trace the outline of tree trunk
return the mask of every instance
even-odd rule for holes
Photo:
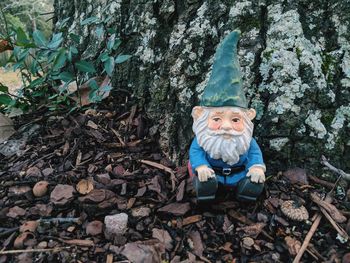
[[[91,16],[114,16],[111,22],[123,39],[123,53],[134,54],[132,60],[122,65],[114,76],[113,83],[115,88],[125,88],[131,90],[147,114],[153,125],[150,131],[159,135],[160,144],[165,153],[172,159],[182,163],[185,159],[192,135],[191,127],[192,121],[190,115],[192,107],[198,103],[198,99],[209,77],[214,53],[217,45],[227,33],[237,28],[243,32],[239,45],[239,53],[241,66],[244,77],[244,86],[250,106],[255,108],[258,113],[255,123],[255,136],[263,150],[268,167],[272,170],[285,169],[289,166],[302,166],[317,170],[320,166],[319,162],[321,154],[328,156],[332,163],[345,170],[350,170],[350,137],[350,30],[350,2],[341,0],[331,1],[276,1],[248,1],[152,0],[118,0],[114,1],[102,0],[55,0],[56,22],[68,17],[73,17],[68,29],[85,37],[83,45],[85,57],[95,57],[98,47],[93,26],[80,26],[79,22]],[[111,4],[105,11],[101,11],[107,4]]]

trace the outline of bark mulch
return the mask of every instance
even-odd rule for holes
[[[0,156],[0,262],[247,262],[293,262],[311,228],[314,233],[302,257],[302,262],[350,262],[350,246],[346,238],[350,231],[349,194],[340,191],[333,182],[325,182],[308,174],[302,169],[293,169],[277,174],[269,174],[265,190],[261,198],[256,203],[239,203],[233,198],[234,194],[231,190],[222,190],[215,202],[197,206],[190,180],[185,166],[177,167],[164,156],[158,146],[158,142],[142,113],[135,107],[120,107],[114,111],[107,109],[93,110],[67,115],[43,114],[23,117],[16,123],[17,132],[11,139],[20,144],[12,156]],[[302,205],[308,213],[308,220],[297,221],[303,212]],[[331,190],[330,198],[323,200]]]

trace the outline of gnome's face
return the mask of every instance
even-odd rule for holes
[[[256,113],[254,109],[245,110],[237,107],[195,107],[192,112],[192,115],[194,119],[193,130],[196,135],[199,145],[209,154],[211,158],[217,159],[221,159],[231,165],[236,164],[239,160],[239,156],[247,152],[249,148],[254,126],[251,120],[255,118]]]

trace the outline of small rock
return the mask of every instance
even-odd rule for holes
[[[262,213],[258,213],[257,216],[258,221],[266,223],[268,222],[268,216]]]
[[[140,207],[132,209],[132,216],[137,217],[145,217],[149,216],[150,212],[151,214],[151,209],[147,207]]]
[[[276,252],[277,253],[273,253],[272,255],[272,259],[275,261],[279,261],[280,259],[280,254]]]
[[[252,249],[251,248],[254,244],[255,243],[253,238],[249,237],[244,237],[242,240],[242,246],[248,249]]]
[[[41,242],[36,246],[41,249],[47,248],[48,244],[46,241],[43,241]]]
[[[92,236],[101,234],[102,232],[103,227],[103,223],[101,221],[95,220],[96,221],[89,222],[86,227],[86,232],[88,235],[92,235]]]
[[[34,166],[32,167],[30,167],[26,172],[26,176],[31,177],[31,176],[36,177],[41,177],[42,175],[42,174],[39,168],[38,168]]]
[[[40,181],[36,183],[33,188],[33,195],[36,197],[40,197],[44,196],[47,192],[48,191],[48,187],[49,183],[46,181]]]
[[[113,237],[115,235],[120,235],[125,233],[127,229],[128,217],[129,216],[125,213],[121,213],[117,214],[108,216],[105,217],[104,221],[106,229],[105,230],[105,234],[107,238]]]

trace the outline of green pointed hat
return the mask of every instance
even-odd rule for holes
[[[217,48],[211,76],[205,89],[201,99],[201,106],[212,107],[234,106],[237,107],[247,108],[247,104],[244,92],[243,93],[240,68],[237,53],[237,44],[239,39],[240,31],[236,30],[227,35]]]

